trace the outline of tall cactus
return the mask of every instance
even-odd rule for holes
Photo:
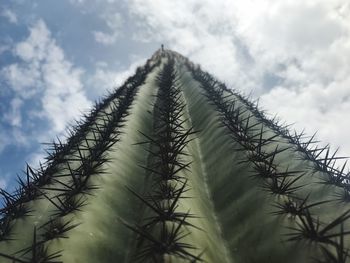
[[[27,166],[25,179],[19,179],[19,185],[14,194],[1,190],[4,205],[1,210],[0,229],[0,262],[36,263],[73,262],[93,263],[98,262],[232,262],[236,263],[265,262],[348,262],[350,223],[350,198],[349,175],[343,166],[337,167],[336,161],[341,158],[330,153],[329,147],[317,147],[313,136],[308,139],[302,134],[293,133],[273,119],[267,118],[254,102],[232,90],[178,53],[163,49],[158,51],[121,86],[95,105],[90,114],[70,130],[70,135],[66,142],[52,143],[46,162],[37,169]]]

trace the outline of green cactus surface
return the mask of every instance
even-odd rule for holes
[[[18,178],[19,184],[13,194],[1,189],[3,203],[0,220],[0,262],[9,263],[110,263],[133,262],[294,263],[314,262],[335,263],[348,263],[350,224],[350,177],[342,158],[331,152],[329,146],[318,146],[315,137],[290,131],[288,126],[266,116],[252,99],[228,88],[224,84],[178,53],[163,49],[158,51],[121,86],[97,103],[89,114],[70,129],[68,139],[50,144],[45,162],[38,168],[27,166],[24,177]]]

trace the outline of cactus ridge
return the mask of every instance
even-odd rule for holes
[[[196,247],[181,240],[189,234],[187,227],[197,227],[186,220],[198,217],[188,211],[186,212],[178,211],[179,203],[180,199],[185,198],[184,194],[187,192],[187,180],[181,173],[182,170],[188,170],[191,162],[183,162],[182,157],[187,155],[185,149],[192,136],[195,132],[191,126],[188,130],[184,127],[184,123],[188,120],[184,118],[183,110],[186,106],[181,100],[181,91],[176,82],[176,72],[174,68],[174,60],[169,57],[169,61],[164,66],[157,78],[159,89],[156,102],[154,106],[154,119],[155,119],[153,136],[142,134],[147,139],[139,144],[151,144],[151,150],[149,151],[153,159],[152,163],[147,167],[143,167],[151,175],[151,191],[141,195],[128,188],[131,193],[142,201],[145,206],[150,209],[150,215],[145,217],[140,223],[134,226],[123,223],[130,229],[138,234],[138,242],[134,258],[135,262],[148,262],[147,260],[151,258],[156,262],[163,262],[168,257],[174,256],[192,262],[202,261],[200,257],[192,252]]]

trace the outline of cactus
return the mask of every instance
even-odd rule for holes
[[[232,262],[236,263],[255,262],[348,262],[350,223],[350,197],[349,176],[345,164],[339,166],[337,160],[344,159],[331,152],[329,146],[319,147],[315,138],[289,131],[288,126],[266,116],[251,99],[231,89],[178,53],[161,48],[121,86],[96,104],[89,115],[70,129],[67,140],[54,142],[49,147],[45,163],[36,168],[27,165],[24,177],[18,178],[19,185],[13,194],[1,189],[3,200],[0,223],[0,262],[36,263],[73,262]]]

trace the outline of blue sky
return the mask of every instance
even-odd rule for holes
[[[263,108],[294,125],[297,130],[305,129],[310,134],[318,130],[318,138],[333,145],[334,149],[340,145],[340,154],[350,155],[350,141],[347,137],[350,126],[350,35],[350,4],[344,0],[295,0],[291,1],[267,0],[208,1],[198,0],[175,1],[155,0],[69,0],[63,1],[45,0],[37,1],[14,0],[10,1],[0,0],[0,187],[12,188],[16,174],[20,174],[26,162],[36,165],[45,155],[43,143],[52,141],[56,136],[64,136],[65,127],[87,111],[94,101],[114,87],[119,85],[163,43],[168,47],[181,53],[226,82],[228,86],[261,97],[260,102]]]

